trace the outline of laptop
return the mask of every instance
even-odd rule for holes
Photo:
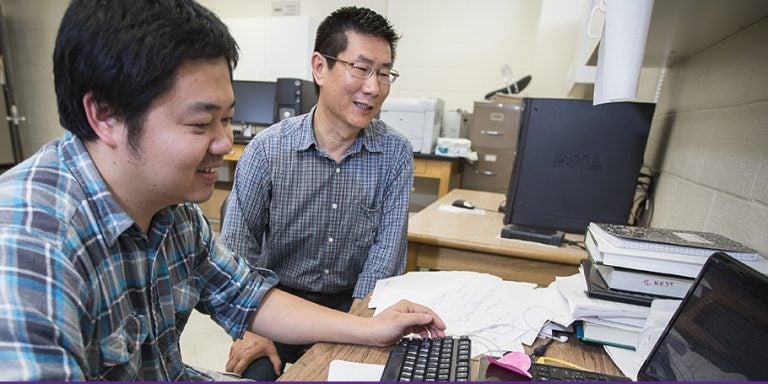
[[[768,277],[722,252],[716,252],[709,258],[637,374],[639,381],[768,381],[768,366],[765,352],[768,348]],[[486,364],[481,364],[479,378],[489,380],[518,381],[528,379],[501,369],[494,370]]]
[[[638,381],[768,381],[768,366],[765,352],[768,347],[768,277],[722,252],[717,252],[710,257],[642,366],[638,374]]]

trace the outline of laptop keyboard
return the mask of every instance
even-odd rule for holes
[[[533,377],[532,381],[566,381],[570,382],[575,381],[632,381],[627,377],[610,375],[594,372],[542,364],[532,363],[531,367],[529,371]]]
[[[470,381],[470,367],[471,341],[468,336],[454,337],[448,336],[444,338],[404,338],[391,350],[380,381]]]

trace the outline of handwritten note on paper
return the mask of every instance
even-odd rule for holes
[[[493,275],[471,272],[412,272],[401,276],[380,280],[373,292],[370,306],[375,307],[378,312],[401,299],[407,299],[428,306],[438,313],[447,325],[447,334],[456,335],[468,335],[473,339],[472,353],[473,357],[489,351],[503,350],[508,351],[524,351],[521,343],[532,344],[542,327],[554,313],[563,311],[563,300],[555,289],[537,289],[535,284],[505,281]],[[547,302],[556,297],[554,308]]]

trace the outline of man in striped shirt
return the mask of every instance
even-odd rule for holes
[[[377,280],[403,273],[406,257],[408,207],[413,178],[412,147],[405,137],[380,120],[374,119],[398,75],[393,66],[398,35],[386,18],[367,8],[342,7],[327,17],[318,27],[311,65],[319,94],[317,106],[307,114],[281,121],[259,134],[249,143],[239,161],[222,228],[222,239],[235,253],[246,256],[255,266],[274,270],[282,277],[279,287],[323,306],[345,311],[371,291]],[[287,362],[296,361],[308,346],[274,343],[265,337],[248,333],[233,344],[226,369],[258,381],[275,380]]]
[[[230,73],[237,60],[236,44],[218,17],[191,0],[73,0],[62,19],[54,52],[54,78],[61,123],[68,132],[0,177],[0,380],[60,381],[65,380],[210,380],[211,376],[182,364],[178,340],[193,309],[208,315],[236,340],[247,330],[289,343],[307,343],[321,340],[384,346],[415,330],[443,335],[444,323],[429,309],[404,301],[373,318],[361,318],[325,308],[274,288],[279,279],[271,270],[253,268],[221,246],[196,203],[210,198],[223,157],[231,150],[232,134],[229,126],[234,104]]]

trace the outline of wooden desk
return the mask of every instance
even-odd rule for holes
[[[438,197],[441,197],[448,193],[451,184],[455,181],[460,185],[461,167],[461,160],[457,158],[450,158],[432,155],[428,155],[414,154],[414,177],[419,177],[439,179],[438,193]],[[233,144],[231,154],[224,156],[224,160],[229,162],[230,180],[234,180],[234,171],[237,162],[242,155],[245,145],[243,144]]]
[[[446,195],[449,191],[452,181],[456,178],[458,186],[460,184],[461,168],[461,160],[457,158],[448,158],[435,155],[428,155],[414,154],[414,177],[432,178],[439,180],[438,193],[438,198]]]
[[[278,381],[327,381],[330,361],[336,360],[385,365],[391,347],[385,348],[343,344],[325,343],[317,343],[304,355],[278,378]],[[582,342],[572,336],[567,343],[552,343],[546,352],[545,356],[561,359],[577,365],[586,369],[613,375],[623,375],[604,351],[602,347]],[[373,311],[367,308],[368,298],[366,298],[361,306],[354,309],[352,313],[367,317],[372,315]],[[477,378],[477,364],[479,357],[473,358],[472,377]],[[544,342],[540,338],[533,346],[539,345]],[[525,346],[526,352],[530,353],[533,348]]]
[[[442,270],[464,270],[490,273],[507,280],[532,282],[544,286],[554,281],[555,276],[569,276],[577,273],[579,261],[587,256],[585,251],[575,246],[557,247],[530,242],[499,238],[503,224],[503,213],[498,212],[498,208],[505,199],[504,194],[459,189],[455,189],[409,219],[408,234],[408,257],[407,270],[411,271],[423,268]],[[485,215],[447,212],[438,209],[442,205],[450,205],[455,199],[463,199],[473,202],[477,207],[486,210]],[[567,235],[568,239],[583,240],[583,235]]]

